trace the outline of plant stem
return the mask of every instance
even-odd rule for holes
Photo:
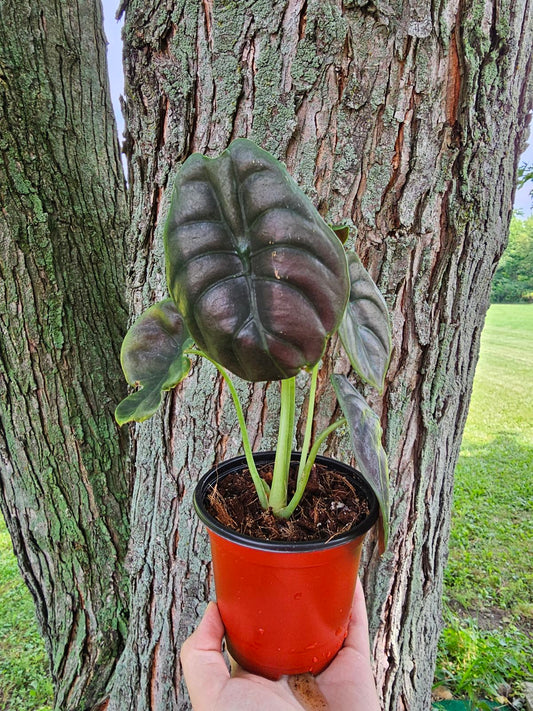
[[[202,351],[194,349],[186,349],[184,353],[201,356],[205,358],[215,366],[224,379],[232,397],[236,412],[241,433],[243,447],[248,467],[261,505],[264,510],[269,509],[269,504],[267,492],[268,486],[258,473],[248,435],[243,410],[234,385],[226,370],[215,361]]]
[[[287,505],[287,493],[292,446],[295,414],[295,377],[281,380],[281,401],[278,437],[273,476],[269,500],[270,506],[275,515]]]
[[[299,473],[296,490],[288,505],[275,514],[282,518],[287,518],[293,513],[300,501],[305,491],[312,467],[314,463],[320,447],[324,440],[336,429],[341,426],[346,424],[346,418],[341,418],[332,424],[321,433],[315,442],[310,452],[301,475]]]
[[[302,446],[301,455],[298,473],[298,484],[303,474],[311,441],[313,427],[313,423],[315,404],[317,384],[320,361],[312,368],[311,380],[309,394],[308,408],[306,420],[306,427]]]

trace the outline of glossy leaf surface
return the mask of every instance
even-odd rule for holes
[[[391,353],[391,330],[389,314],[384,298],[356,254],[350,253],[348,257],[350,280],[350,295],[348,305],[339,329],[339,335],[353,367],[359,376],[382,392]]]
[[[193,343],[181,315],[170,298],[150,307],[136,320],[127,333],[122,345],[121,362],[128,383],[133,386],[140,385],[140,389],[130,394],[117,406],[115,414],[116,420],[120,424],[134,420],[140,422],[150,418],[160,405],[162,392],[174,388],[187,374],[191,363],[183,353],[184,349]]]
[[[285,379],[294,376],[300,369],[312,367],[322,356],[329,336],[338,328],[349,295],[349,281],[346,257],[341,243],[279,162],[247,139],[237,139],[217,158],[211,159],[199,154],[192,155],[184,163],[177,177],[170,211],[165,230],[165,247],[169,290],[195,341],[209,356],[238,376],[253,381]]]
[[[386,454],[382,445],[382,430],[379,419],[362,396],[343,375],[332,375],[332,382],[340,405],[349,426],[350,436],[353,450],[359,469],[377,496],[380,507],[380,525],[379,536],[380,552],[382,553],[387,545],[389,528],[389,485],[388,466]]]

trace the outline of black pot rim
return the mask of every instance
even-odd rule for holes
[[[219,479],[247,465],[245,456],[241,455],[221,462],[200,478],[194,492],[193,501],[196,512],[203,524],[211,531],[227,540],[253,549],[273,552],[292,553],[313,552],[333,548],[344,544],[366,533],[375,523],[379,514],[379,505],[376,495],[358,470],[338,460],[320,455],[316,456],[316,462],[330,467],[349,478],[359,493],[367,499],[370,511],[365,519],[347,531],[326,541],[298,541],[294,542],[262,540],[235,531],[223,525],[207,511],[204,503],[207,493]],[[274,461],[275,451],[254,452],[254,459],[258,465]],[[300,452],[291,452],[291,462],[299,462]]]

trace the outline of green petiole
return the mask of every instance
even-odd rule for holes
[[[281,401],[278,437],[271,490],[269,500],[270,506],[275,515],[287,505],[287,490],[294,429],[295,409],[295,377],[281,380]]]
[[[288,505],[276,512],[277,516],[283,518],[289,518],[297,507],[305,491],[309,478],[312,467],[315,461],[320,447],[327,437],[336,429],[341,426],[346,424],[346,418],[341,418],[332,424],[322,432],[316,440],[311,449],[302,469],[299,473],[295,492]]]
[[[302,447],[298,475],[298,483],[303,473],[311,441],[312,435],[314,413],[317,387],[318,373],[320,365],[320,360],[313,368],[311,374],[311,380],[309,394],[308,409],[306,423],[306,427]]]
[[[215,366],[224,379],[230,391],[235,408],[241,432],[243,446],[246,459],[249,470],[258,495],[261,506],[265,510],[269,509],[268,492],[268,485],[260,476],[257,470],[248,436],[243,410],[233,383],[226,370],[215,361],[202,351],[194,349],[187,349],[185,353],[193,355],[198,355],[205,358]]]
[[[347,422],[344,417],[329,426],[321,433],[311,447],[313,420],[318,374],[318,364],[312,369],[309,401],[306,425],[295,492],[287,505],[289,477],[295,418],[295,400],[296,382],[295,377],[281,380],[281,400],[278,439],[271,487],[262,479],[258,473],[248,435],[242,406],[233,382],[225,369],[201,350],[187,349],[184,353],[204,357],[214,365],[223,377],[232,397],[242,437],[243,448],[250,473],[261,505],[264,510],[271,509],[275,516],[282,518],[289,518],[297,507],[305,491],[311,471],[320,447],[327,437],[336,429]]]

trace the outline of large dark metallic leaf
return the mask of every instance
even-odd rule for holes
[[[341,243],[278,161],[247,139],[237,139],[217,158],[211,159],[199,154],[192,155],[184,163],[176,179],[171,207],[165,229],[165,247],[169,290],[197,344],[211,357],[232,372],[250,381],[277,380],[294,376],[301,368],[310,368],[321,358],[329,337],[338,327],[348,299],[349,283],[346,257]]]
[[[141,385],[140,389],[127,396],[116,408],[115,416],[118,423],[122,424],[134,420],[140,422],[150,418],[160,405],[162,392],[173,388],[187,375],[190,365],[189,359],[183,354],[183,350],[193,343],[181,315],[170,298],[150,307],[136,320],[127,333],[122,344],[121,361],[125,376],[129,384],[134,386]]]
[[[339,331],[339,335],[353,367],[362,378],[382,392],[391,353],[391,325],[387,307],[383,297],[356,254],[352,253],[348,255],[350,279],[350,298]]]
[[[345,376],[334,374],[331,379],[340,405],[349,426],[350,436],[353,450],[359,469],[377,496],[380,507],[380,525],[379,536],[380,552],[383,552],[387,544],[389,532],[389,482],[387,456],[382,445],[382,430],[379,419],[359,392],[353,387]]]

